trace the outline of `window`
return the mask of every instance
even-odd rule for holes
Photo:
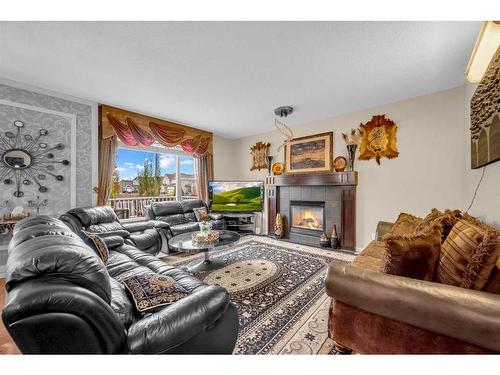
[[[120,145],[117,151],[111,196],[109,202],[112,207],[118,209],[128,209],[129,217],[143,216],[143,206],[155,201],[198,199],[194,158],[175,148],[169,149],[155,144],[149,148],[137,148]]]

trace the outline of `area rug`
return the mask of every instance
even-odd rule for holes
[[[240,319],[240,329],[234,354],[331,354],[332,350],[327,331],[329,298],[325,293],[324,280],[329,262],[336,261],[350,263],[354,259],[353,255],[336,251],[299,245],[258,236],[246,236],[236,246],[214,251],[210,256],[224,261],[226,265],[214,271],[196,273],[195,275],[209,284],[222,286],[228,290],[232,300],[237,307]],[[203,253],[190,256],[173,255],[163,258],[167,263],[183,266],[197,258],[203,258]]]

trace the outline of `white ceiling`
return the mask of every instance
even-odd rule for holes
[[[481,24],[477,22],[101,22],[75,22],[67,23],[45,22],[0,22],[0,76],[79,97],[124,108],[206,129],[232,139],[273,130],[273,108],[282,105],[292,105],[296,111],[287,121],[292,125],[459,86],[464,83],[464,70]]]

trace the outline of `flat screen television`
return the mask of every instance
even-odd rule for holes
[[[212,212],[229,212],[234,213],[241,212],[259,212],[263,210],[263,201],[264,183],[261,181],[233,181],[215,180],[209,182],[208,188],[209,194],[210,208]]]

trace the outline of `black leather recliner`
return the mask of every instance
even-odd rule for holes
[[[168,224],[169,230],[167,235],[169,239],[179,234],[197,231],[199,227],[193,208],[206,208],[208,213],[208,209],[205,203],[201,200],[188,200],[181,202],[177,201],[157,202],[153,203],[149,206],[146,206],[145,215],[148,219],[157,222],[159,221]],[[212,224],[212,228],[221,230],[226,228],[226,223],[222,214],[209,213],[210,218],[209,222]]]
[[[124,353],[147,353],[151,354],[176,353],[232,353],[238,332],[238,315],[235,305],[230,302],[228,292],[220,287],[207,285],[184,270],[168,265],[154,256],[138,249],[133,243],[132,234],[114,223],[111,218],[115,213],[108,207],[99,207],[92,209],[79,211],[80,218],[88,215],[90,222],[85,220],[85,226],[102,232],[109,249],[109,259],[106,266],[94,252],[72,231],[61,220],[46,216],[24,219],[17,224],[9,248],[6,285],[8,301],[2,313],[2,319],[10,335],[23,353],[99,353],[103,354]],[[127,277],[151,272],[170,276],[189,291],[189,296],[156,312],[142,316],[135,313],[130,299],[121,283]]]

